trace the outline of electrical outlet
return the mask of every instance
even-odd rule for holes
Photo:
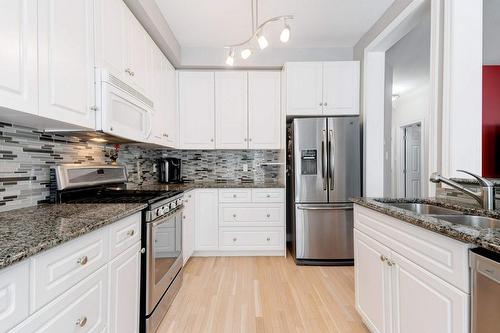
[[[155,173],[157,172],[157,165],[155,164],[153,164],[153,171],[152,169],[153,173]]]
[[[248,172],[248,164],[243,164],[242,168],[243,172]]]

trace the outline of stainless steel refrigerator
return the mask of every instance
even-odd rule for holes
[[[295,118],[289,127],[289,166],[291,170],[289,178],[292,184],[290,196],[291,214],[291,242],[293,255],[298,264],[353,264],[353,207],[348,198],[359,196],[361,192],[360,147],[360,130],[358,117],[343,117],[313,118]]]

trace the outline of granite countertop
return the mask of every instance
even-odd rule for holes
[[[129,188],[133,189],[154,190],[173,190],[188,191],[192,189],[199,188],[285,188],[285,185],[282,183],[273,183],[269,182],[267,183],[263,182],[257,183],[235,182],[218,182],[211,181],[207,182],[188,182],[176,184],[164,184],[160,183],[137,186],[130,185]]]
[[[436,199],[432,198],[426,199],[409,199],[371,198],[355,198],[351,199],[354,203],[374,210],[412,224],[466,243],[470,243],[495,252],[500,253],[500,229],[475,227],[452,223],[433,216],[418,214],[411,211],[391,206],[390,203],[422,203],[435,205],[460,211],[468,215],[477,215],[490,217],[500,219],[500,211],[488,211],[478,208],[474,208],[466,206],[461,206],[447,202],[442,199]]]
[[[0,269],[8,266],[40,252],[46,250],[112,223],[141,210],[147,206],[144,204],[44,204],[32,207],[13,210],[0,213]]]

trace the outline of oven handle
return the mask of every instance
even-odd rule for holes
[[[160,218],[160,220],[151,223],[153,228],[157,227],[157,226],[165,223],[173,218],[177,215],[177,213],[181,211],[182,210],[177,210],[172,214],[165,217]]]

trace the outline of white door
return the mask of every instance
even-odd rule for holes
[[[359,62],[355,61],[340,61],[338,62],[327,62],[323,63],[323,113],[326,115],[355,115],[359,114]]]
[[[140,241],[109,263],[110,284],[109,287],[109,332],[114,333],[132,333],[139,332],[140,279],[140,248]]]
[[[279,72],[269,72],[257,71],[248,73],[248,109],[249,149],[280,149],[281,108],[280,97],[281,93],[280,88],[280,78],[281,76]]]
[[[2,42],[0,49],[0,107],[36,114],[38,113],[37,102],[37,0],[22,0],[10,1],[6,0],[0,2],[0,34]]]
[[[182,229],[182,242],[183,260],[185,265],[194,252],[195,242],[195,190],[189,192],[184,195],[184,203]]]
[[[96,19],[96,47],[97,65],[101,68],[105,69],[115,76],[122,79],[129,76],[125,71],[126,53],[126,13],[128,9],[122,0],[96,0]]]
[[[391,332],[391,315],[392,309],[390,295],[390,269],[383,258],[390,257],[390,250],[384,246],[361,232],[354,230],[355,273],[355,296],[356,308],[372,332],[383,333]]]
[[[218,189],[196,189],[195,208],[195,251],[218,250]]]
[[[150,51],[149,36],[134,16],[128,9],[125,13],[126,25],[126,75],[133,86],[147,97],[151,99],[151,94],[148,74],[149,70],[148,70]]]
[[[178,81],[180,129],[180,149],[211,149],[215,148],[214,138],[215,132],[214,87],[214,72],[202,72],[182,71],[178,73]]]
[[[322,105],[323,101],[322,96],[323,77],[322,62],[299,62],[295,63],[287,63],[286,66],[286,115],[322,115]]]
[[[61,0],[39,0],[38,5],[39,94],[39,115],[74,125],[95,129],[95,112],[91,110],[95,104],[94,71],[93,0],[77,0],[73,1]]]
[[[216,149],[246,149],[248,145],[247,142],[247,81],[247,72],[239,71],[229,72],[215,72],[215,89],[216,145]]]
[[[163,56],[162,67],[162,76],[165,81],[164,89],[165,102],[166,120],[166,124],[165,142],[168,147],[177,148],[178,132],[178,121],[177,98],[177,81],[175,68],[173,67],[165,56]]]
[[[405,188],[405,197],[410,198],[417,198],[421,197],[421,147],[422,143],[421,132],[421,124],[417,123],[403,128],[404,136],[404,165],[403,172]]]
[[[395,333],[440,333],[445,332],[464,333],[469,332],[469,296],[456,288],[396,253],[393,253],[391,260],[396,264],[392,266],[392,288],[394,313],[393,320]]]

